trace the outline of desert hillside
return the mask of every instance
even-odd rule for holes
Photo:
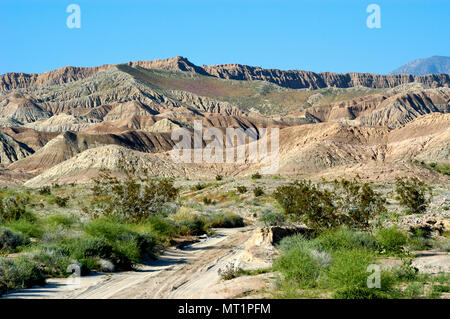
[[[369,180],[390,180],[400,176],[414,175],[431,181],[448,181],[448,176],[433,168],[448,165],[450,160],[450,78],[448,74],[433,74],[417,76],[403,74],[395,75],[315,73],[307,71],[265,69],[237,64],[197,66],[182,56],[164,60],[130,62],[123,64],[87,68],[79,67],[66,67],[40,74],[9,73],[0,76],[0,141],[2,145],[0,155],[0,181],[38,186],[51,183],[89,182],[103,166],[118,171],[117,163],[123,160],[131,162],[160,176],[185,177],[201,176],[210,177],[220,174],[227,176],[248,175],[262,168],[260,163],[253,163],[247,158],[243,164],[174,164],[169,154],[175,144],[171,137],[171,131],[181,128],[193,131],[194,121],[201,121],[203,128],[218,128],[224,132],[228,128],[254,129],[259,139],[264,135],[263,128],[279,128],[279,174],[314,178],[356,175]],[[202,145],[208,145],[208,140],[202,139]]]

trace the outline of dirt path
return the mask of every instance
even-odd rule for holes
[[[85,277],[81,277],[80,287],[76,287],[65,279],[49,279],[46,286],[23,290],[8,294],[4,297],[11,298],[96,298],[102,299],[107,298],[206,298],[214,293],[214,298],[228,297],[227,291],[221,293],[216,290],[220,283],[220,278],[217,271],[229,263],[238,263],[246,242],[250,237],[252,229],[248,227],[231,229],[217,229],[217,234],[190,245],[181,249],[170,248],[155,262],[149,265],[142,265],[138,271],[123,272],[110,275],[100,274]]]

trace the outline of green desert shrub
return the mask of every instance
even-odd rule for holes
[[[378,289],[365,287],[355,286],[349,286],[351,287],[346,287],[336,290],[333,294],[333,298],[338,299],[388,299],[392,298],[391,294],[382,290]]]
[[[305,181],[297,181],[287,185],[279,186],[275,191],[273,196],[283,208],[286,214],[293,218],[301,221],[314,230],[318,232],[342,226],[346,226],[355,229],[368,229],[370,220],[375,216],[385,211],[384,203],[384,199],[367,184],[360,184],[355,181],[349,181],[343,180],[334,182],[332,190],[326,189]]]
[[[241,185],[236,187],[237,191],[241,194],[243,194],[247,192],[247,188],[244,186]]]
[[[257,172],[251,175],[252,180],[253,179],[261,179],[262,177],[262,175],[258,172]]]
[[[192,188],[194,190],[199,191],[205,189],[207,186],[208,188],[208,185],[203,183],[199,183],[195,184]]]
[[[69,200],[69,197],[65,197],[55,196],[55,202],[58,207],[66,207]]]
[[[46,218],[46,223],[47,223],[53,227],[54,226],[61,226],[65,228],[69,228],[73,226],[78,220],[77,216],[72,215],[58,214],[53,214],[55,215],[51,215]]]
[[[416,214],[425,212],[427,208],[431,198],[431,189],[425,185],[425,183],[421,181],[414,177],[408,179],[402,179],[398,178],[396,182],[396,190],[397,196],[399,200],[400,205],[406,207],[411,213]]]
[[[377,242],[381,250],[386,253],[395,254],[399,254],[403,252],[405,246],[408,242],[408,239],[405,233],[400,230],[396,227],[392,227],[388,228],[383,228],[378,230],[375,236]]]
[[[371,186],[367,183],[362,184],[356,181],[349,181],[344,179],[339,181],[335,180],[334,183],[334,204],[339,217],[339,224],[355,229],[369,229],[370,224],[369,223],[373,217],[387,212],[385,206],[386,200],[379,194],[373,190]]]
[[[318,278],[320,273],[320,264],[307,249],[301,249],[297,248],[290,249],[280,256],[274,263],[274,270],[280,271],[282,273],[284,281],[292,283],[301,288],[309,288],[316,287]]]
[[[187,236],[196,236],[208,233],[208,228],[209,228],[205,219],[198,216],[196,216],[196,217],[192,219],[188,219],[180,220],[178,222],[180,226],[180,235]]]
[[[141,175],[127,168],[125,180],[120,180],[111,176],[109,172],[103,170],[99,178],[95,180],[95,185],[93,188],[93,194],[96,199],[96,215],[101,215],[112,216],[128,222],[139,222],[154,214],[161,213],[164,209],[166,204],[174,200],[178,197],[179,190],[173,186],[173,181],[166,179],[155,179],[148,176],[144,171]]]
[[[377,242],[374,237],[370,234],[365,232],[358,231],[354,231],[350,229],[346,228],[340,228],[328,231],[321,233],[318,237],[314,239],[314,244],[318,247],[325,250],[330,251],[346,250],[357,249],[361,249],[376,250],[378,246]]]
[[[286,221],[286,216],[279,212],[270,211],[270,210],[262,213],[261,217],[259,218],[259,222],[263,223],[266,227],[271,226],[279,226],[283,225]]]
[[[64,277],[68,276],[67,269],[69,265],[75,263],[70,256],[70,252],[67,248],[54,244],[45,246],[41,247],[29,253],[28,252],[28,257],[39,266],[41,270],[46,276],[51,277]]]
[[[291,236],[285,237],[281,240],[277,246],[281,251],[286,252],[292,249],[296,249],[301,250],[309,249],[313,247],[315,248],[314,243],[313,241],[309,240],[304,235],[300,234],[296,234]]]
[[[258,197],[264,195],[264,192],[262,188],[260,187],[255,187],[253,191],[255,197]]]
[[[112,247],[113,255],[110,257],[118,269],[130,269],[135,264],[143,260],[144,258],[153,256],[156,243],[154,236],[147,232],[145,233],[139,233],[133,230],[128,226],[110,219],[105,218],[101,218],[93,221],[86,225],[85,229],[85,233],[93,237],[92,242],[88,241],[92,239],[83,239],[86,245],[103,243]]]
[[[275,191],[273,195],[274,197],[283,208],[288,216],[301,221],[311,228],[318,231],[338,226],[338,218],[332,199],[332,194],[326,190],[321,190],[310,182],[297,181],[287,185],[279,186]]]
[[[45,186],[41,187],[38,191],[40,195],[49,195],[51,194],[51,190],[50,186]]]
[[[36,219],[24,218],[23,217],[19,219],[11,221],[6,224],[8,228],[12,229],[32,238],[41,238],[45,232],[45,228],[42,224],[40,220]]]
[[[17,220],[28,215],[26,208],[26,199],[20,196],[14,196],[12,197],[0,198],[0,222],[3,223],[10,221]]]
[[[413,281],[417,278],[418,274],[418,269],[412,266],[412,258],[408,257],[403,257],[402,260],[402,264],[394,270],[394,274],[398,280],[405,282],[409,282]]]
[[[178,233],[183,236],[197,235],[201,235],[207,233],[209,228],[207,218],[207,216],[200,215],[192,211],[188,208],[182,206],[176,214],[170,217],[176,222],[178,227],[179,231]]]
[[[244,225],[244,221],[242,217],[234,213],[228,212],[222,213],[224,212],[218,212],[220,213],[215,213],[208,217],[207,219],[207,223],[209,227],[218,228],[226,228],[243,227]]]
[[[147,230],[154,235],[159,242],[168,242],[172,238],[177,236],[180,232],[178,225],[174,221],[167,218],[161,215],[154,215],[147,218],[145,222],[140,224],[139,227],[145,230]]]
[[[338,250],[333,253],[333,261],[326,273],[328,283],[331,287],[338,288],[343,288],[356,287],[363,288],[367,286],[367,279],[368,275],[367,268],[374,260],[373,255],[366,250],[362,249],[352,249],[350,250]]]
[[[17,247],[21,246],[26,245],[30,242],[29,241],[25,236],[20,233],[11,230],[7,228],[3,227],[0,226],[0,252],[10,253],[16,251]]]
[[[224,178],[223,177],[222,175],[216,175],[215,179],[217,180],[215,181],[220,181]]]
[[[21,257],[15,259],[3,258],[0,257],[0,295],[12,290],[28,288],[38,285],[45,285],[45,279],[44,275],[38,266],[27,258]]]

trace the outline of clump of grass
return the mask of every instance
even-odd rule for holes
[[[212,205],[216,204],[216,202],[210,198],[205,196],[202,200],[205,205]]]
[[[70,251],[56,244],[49,245],[43,246],[27,254],[28,257],[39,266],[41,270],[46,276],[51,277],[64,277],[68,276],[67,269],[69,265],[75,263],[70,257]]]
[[[148,232],[152,234],[155,238],[158,243],[166,244],[170,243],[171,239],[174,237],[182,235],[182,230],[176,222],[161,215],[153,215],[148,218],[143,222],[133,225],[129,226],[134,230],[140,232]]]
[[[333,253],[333,261],[326,273],[328,284],[332,287],[339,289],[352,287],[355,288],[366,288],[368,274],[366,270],[368,265],[374,261],[374,255],[368,251],[363,249],[353,249],[349,250],[338,250]]]
[[[376,250],[378,247],[378,243],[374,237],[369,233],[358,231],[353,231],[347,228],[340,228],[335,230],[324,232],[314,239],[314,244],[318,247],[325,250],[330,251],[348,250],[357,249],[363,249]]]
[[[217,181],[221,181],[223,178],[223,176],[221,175],[216,175],[215,180]]]
[[[222,280],[229,280],[242,276],[252,276],[267,273],[272,271],[272,268],[265,268],[261,269],[249,270],[243,269],[232,264],[227,264],[224,268],[220,268],[218,271],[219,275]]]
[[[186,207],[181,207],[177,213],[170,217],[177,223],[179,231],[178,234],[184,236],[197,235],[201,235],[209,232],[209,227],[205,217],[195,213]]]

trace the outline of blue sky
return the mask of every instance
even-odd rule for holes
[[[43,1],[1,0],[0,5],[0,73],[13,72],[43,72],[67,65],[87,66],[171,57],[180,55],[188,58],[195,64],[213,64],[236,63],[283,69],[301,69],[315,71],[387,73],[410,60],[437,55],[450,56],[450,0],[340,0],[280,0],[276,1],[232,0],[151,0],[147,1],[129,0],[124,1],[64,0]],[[81,7],[81,29],[69,29],[66,25],[66,7],[73,2]],[[372,3],[378,4],[381,9],[381,29],[369,29],[366,25],[367,16],[366,7]]]

